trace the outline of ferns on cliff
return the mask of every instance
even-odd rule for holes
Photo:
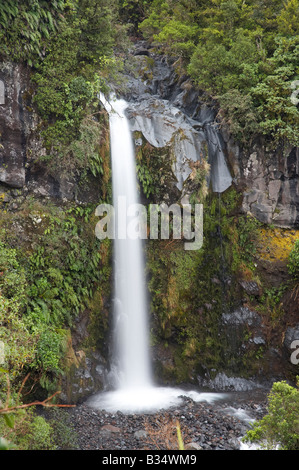
[[[30,0],[21,1],[3,0],[0,5],[0,38],[1,47],[0,52],[1,56],[8,56],[12,58],[16,61],[26,61],[30,66],[39,57],[43,56],[45,46],[51,35],[57,31],[64,20],[63,13],[66,8],[67,2],[64,0],[54,0],[48,1],[42,0],[28,1]]]

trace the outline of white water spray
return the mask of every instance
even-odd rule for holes
[[[144,263],[141,239],[131,239],[124,234],[124,239],[115,238],[114,245],[115,280],[115,351],[119,374],[119,386],[123,389],[135,389],[141,387],[149,387],[151,383],[150,361],[149,354],[146,298],[145,289]],[[112,170],[113,200],[115,202],[124,198],[128,206],[138,204],[138,199],[134,149],[129,125],[124,113],[126,106],[125,100],[117,100],[113,105],[114,112],[110,112],[110,131]],[[118,234],[118,222],[121,223],[121,218],[126,215],[126,208],[114,203],[116,228]]]
[[[190,397],[196,401],[212,401],[222,398],[223,394],[213,393],[207,393],[187,392],[177,388],[157,387],[153,383],[151,371],[149,347],[147,309],[145,286],[144,262],[142,242],[139,238],[133,239],[123,234],[123,237],[115,236],[114,247],[115,292],[114,325],[114,365],[112,371],[116,390],[97,395],[88,401],[91,406],[109,411],[138,412],[153,411],[179,404],[184,396]],[[136,176],[134,147],[129,123],[125,115],[126,104],[124,100],[113,101],[112,105],[101,95],[101,100],[109,114],[112,171],[113,198],[115,214],[115,234],[119,233],[118,226],[126,215],[126,208],[115,203],[124,198],[128,207],[138,203],[138,196]]]

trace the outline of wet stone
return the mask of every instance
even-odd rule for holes
[[[245,421],[227,412],[233,404],[222,401],[212,405],[204,402],[185,402],[181,406],[153,413],[149,413],[129,415],[119,412],[109,413],[105,411],[92,409],[85,404],[79,405],[75,408],[69,410],[70,419],[77,439],[77,449],[82,450],[153,450],[157,449],[164,450],[178,450],[176,427],[177,420],[180,424],[185,450],[239,450],[241,439],[250,425]],[[234,403],[234,410],[246,411],[252,420],[261,418],[266,412],[266,398],[255,402]]]

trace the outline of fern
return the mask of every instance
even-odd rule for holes
[[[2,0],[0,6],[0,25],[4,32],[0,53],[8,55],[15,60],[24,60],[30,65],[42,55],[42,49],[45,47],[44,40],[50,40],[50,35],[59,29],[60,25],[65,20],[61,14],[64,10],[67,4],[63,1],[57,2],[53,1],[45,2],[41,0],[33,2],[29,0],[21,0],[17,1],[7,0]]]

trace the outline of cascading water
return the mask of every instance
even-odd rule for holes
[[[115,273],[115,305],[114,309],[115,325],[114,341],[115,359],[118,363],[117,368],[118,380],[120,388],[133,389],[140,386],[145,387],[151,386],[151,378],[148,339],[147,312],[146,302],[142,240],[129,238],[126,233],[120,233],[121,219],[127,215],[122,211],[139,203],[138,199],[134,150],[128,123],[124,113],[126,106],[126,101],[118,100],[113,105],[113,111],[110,115],[110,130],[111,148],[113,196],[115,215],[114,265]]]
[[[220,139],[220,134],[216,124],[211,122],[207,122],[204,126],[208,144],[209,150],[209,162],[211,165],[211,172],[210,177],[212,185],[213,191],[220,194],[230,187],[232,183],[232,178],[226,162],[224,153]]]
[[[138,203],[134,148],[129,123],[125,114],[127,103],[123,100],[115,100],[112,105],[101,95],[101,100],[109,114],[112,171],[113,200],[115,214],[114,261],[115,283],[114,327],[114,364],[111,373],[116,390],[97,395],[88,401],[91,406],[109,411],[137,412],[152,411],[180,403],[182,395],[188,396],[197,401],[211,401],[221,398],[223,394],[213,393],[207,393],[187,392],[176,388],[156,387],[153,382],[151,372],[149,348],[147,309],[142,241],[135,237],[128,237],[123,228],[123,223],[127,218],[127,208],[132,207]],[[133,216],[136,223],[136,212]],[[127,219],[125,226],[129,223]]]

